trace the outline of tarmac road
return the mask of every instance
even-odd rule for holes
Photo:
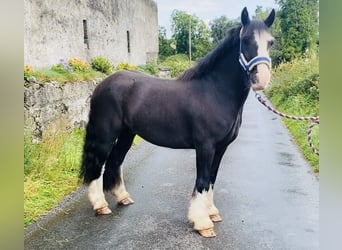
[[[187,249],[254,249],[305,249],[310,250],[319,249],[319,194],[319,182],[306,162],[302,157],[280,119],[260,105],[251,93],[245,105],[244,116],[240,133],[236,141],[232,143],[225,154],[220,167],[215,187],[215,201],[224,221],[215,224],[216,238],[201,238],[187,222],[187,211],[195,181],[195,150],[176,150],[158,147],[144,141],[130,151],[125,162],[125,179],[127,188],[135,201],[133,205],[126,207],[118,207],[110,195],[106,197],[114,214],[106,216],[94,216],[84,188],[68,197],[47,216],[25,230],[25,249]]]

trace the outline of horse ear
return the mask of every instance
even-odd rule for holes
[[[268,28],[269,27],[273,24],[273,23],[275,19],[275,11],[273,8],[271,12],[269,15],[265,20],[264,22]]]
[[[241,21],[243,26],[247,25],[248,23],[249,25],[250,20],[248,10],[247,12],[247,7],[244,7],[241,14]]]

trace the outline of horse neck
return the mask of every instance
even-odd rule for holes
[[[238,60],[239,54],[238,45],[232,48],[227,54],[215,63],[215,66],[212,71],[208,72],[208,78],[215,79],[216,86],[223,95],[230,99],[235,99],[238,106],[243,105],[248,95],[250,89],[250,85],[244,71],[242,69],[240,64]]]

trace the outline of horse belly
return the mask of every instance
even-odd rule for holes
[[[132,131],[144,139],[156,145],[165,147],[174,148],[193,148],[193,143],[191,139],[191,131],[187,128],[186,124],[179,119],[164,116],[144,115],[141,114],[136,116],[130,126]]]
[[[188,108],[189,104],[189,100],[188,95],[184,87],[175,83],[170,84],[166,83],[158,83],[151,84],[144,82],[140,82],[134,85],[130,93],[129,100],[125,103],[124,112],[124,117],[126,125],[131,128],[132,131],[151,143],[161,146],[173,148],[190,148],[194,146],[191,138],[191,119]]]

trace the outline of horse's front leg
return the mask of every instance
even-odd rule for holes
[[[207,145],[196,149],[196,165],[197,173],[196,182],[189,208],[188,217],[189,221],[194,224],[194,229],[198,231],[202,237],[215,237],[214,225],[210,217],[209,211],[210,205],[210,168],[212,164],[215,152],[214,147]]]
[[[210,171],[210,185],[208,194],[209,198],[209,215],[212,221],[215,222],[219,222],[223,221],[222,217],[220,216],[219,211],[217,208],[214,203],[214,183],[215,183],[219,167],[221,160],[227,148],[227,146],[223,146],[221,147],[216,149],[214,158]]]
[[[210,219],[214,222],[219,222],[223,221],[222,217],[220,216],[219,211],[215,205],[214,202],[214,185],[212,184],[211,183],[209,188],[208,195],[208,200],[209,198],[208,205],[208,211]]]

